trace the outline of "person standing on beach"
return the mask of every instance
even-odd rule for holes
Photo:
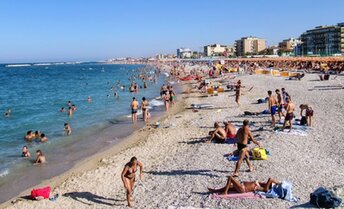
[[[142,100],[141,108],[142,108],[143,119],[145,122],[149,119],[149,115],[150,115],[148,111],[148,108],[149,104],[145,97],[143,97]]]
[[[285,91],[285,88],[283,88],[281,89],[284,103],[286,106],[286,102],[287,98],[291,99],[290,95]]]
[[[169,91],[165,91],[167,92],[163,95],[164,104],[165,106],[165,110],[168,111],[169,109],[170,96]]]
[[[288,97],[287,96],[286,102],[287,106],[286,104],[286,115],[284,123],[282,129],[283,132],[286,127],[288,121],[289,124],[289,132],[291,131],[292,127],[292,121],[294,117],[295,105],[292,103],[290,98]]]
[[[276,121],[275,116],[277,108],[277,101],[275,97],[275,96],[272,95],[272,91],[269,90],[268,93],[268,107],[270,111],[271,115],[272,121],[271,127],[275,127]]]
[[[238,106],[239,108],[240,106],[240,101],[239,103],[241,92],[241,80],[238,80],[237,84],[235,86],[235,100]]]
[[[277,89],[275,90],[277,98],[277,102],[278,112],[279,120],[281,120],[281,117],[283,109],[283,98],[281,94],[279,89]]]
[[[121,177],[122,180],[126,191],[127,201],[129,207],[131,207],[131,202],[133,199],[132,195],[134,187],[136,174],[137,168],[138,166],[140,169],[140,175],[139,173],[140,180],[142,180],[143,164],[139,161],[138,161],[136,157],[132,157],[130,161],[125,166],[122,172]]]
[[[175,104],[175,100],[176,94],[173,88],[173,86],[169,86],[168,90],[169,88],[170,100],[170,101],[173,107]]]
[[[237,145],[239,153],[239,158],[236,164],[236,165],[233,177],[238,177],[239,175],[239,170],[244,159],[244,157],[249,168],[250,173],[251,172],[253,171],[253,167],[252,164],[249,159],[249,150],[247,146],[248,142],[248,140],[250,140],[254,143],[260,147],[261,147],[261,143],[255,140],[250,130],[249,126],[249,122],[248,120],[244,120],[243,122],[243,126],[239,129],[236,135],[237,141]]]
[[[139,105],[139,104],[135,97],[134,96],[130,106],[131,107],[132,115],[132,121],[134,124],[137,120],[137,113]]]

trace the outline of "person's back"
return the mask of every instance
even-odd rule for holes
[[[227,138],[231,138],[231,139],[235,138],[236,132],[236,128],[229,122],[227,123],[226,124],[226,131],[225,129],[227,136]]]
[[[137,109],[139,105],[137,101],[135,100],[133,101],[132,101],[131,105],[132,109]]]

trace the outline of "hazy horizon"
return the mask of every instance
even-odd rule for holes
[[[245,36],[255,36],[267,39],[268,45],[273,45],[285,39],[292,37],[297,38],[301,33],[320,25],[333,25],[344,21],[344,15],[341,11],[344,6],[344,1],[337,0],[323,1],[305,0],[301,2],[296,0],[284,1],[267,0],[263,2],[251,0],[244,3],[221,0],[209,1],[195,1],[167,0],[162,3],[156,0],[146,1],[128,1],[122,2],[108,0],[92,1],[69,1],[65,0],[55,1],[32,0],[28,1],[5,0],[0,2],[0,16],[2,20],[0,47],[0,63],[25,63],[75,61],[98,61],[116,57],[146,57],[153,56],[159,53],[176,53],[176,48],[185,47],[201,52],[202,46],[215,43],[226,44],[233,44],[235,40]]]

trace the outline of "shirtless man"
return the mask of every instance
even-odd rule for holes
[[[68,116],[71,117],[72,117],[73,113],[73,111],[72,107],[69,107],[68,110]]]
[[[283,99],[282,94],[281,94],[279,89],[276,89],[275,92],[276,92],[277,100],[278,112],[279,120],[281,120],[282,111],[283,109]]]
[[[292,127],[292,121],[294,117],[294,116],[293,112],[295,111],[295,106],[291,101],[289,97],[287,98],[286,99],[286,115],[282,130],[283,132],[286,126],[286,123],[289,122],[289,132],[291,131]]]
[[[228,122],[224,122],[225,126],[225,129],[227,140],[233,140],[234,142],[236,134],[236,129],[233,124],[229,121]]]
[[[272,91],[269,90],[268,93],[268,108],[270,111],[272,119],[272,123],[271,127],[275,127],[276,121],[275,116],[277,108],[277,101],[275,96],[272,96]]]
[[[226,135],[227,135],[225,130],[221,127],[220,126],[216,121],[214,124],[214,126],[215,130],[212,132],[210,132],[211,136],[208,142],[213,142],[211,141],[215,140],[215,143],[224,143],[226,140]]]
[[[130,106],[132,111],[132,120],[134,124],[137,120],[137,113],[139,105],[139,104],[135,97],[134,96]]]
[[[239,175],[238,173],[241,166],[242,162],[244,159],[244,157],[249,168],[250,173],[251,172],[253,171],[253,167],[249,159],[249,151],[247,146],[249,138],[253,143],[254,143],[260,147],[261,147],[261,143],[255,140],[250,130],[249,126],[249,122],[248,120],[244,120],[243,122],[243,126],[239,129],[236,135],[237,140],[237,144],[239,153],[239,160],[237,161],[233,177],[238,177]]]

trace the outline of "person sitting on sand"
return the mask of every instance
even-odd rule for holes
[[[275,116],[277,109],[277,105],[278,103],[275,97],[276,96],[272,96],[272,91],[269,90],[268,93],[269,98],[268,103],[268,109],[270,110],[272,121],[271,127],[275,127],[276,121]]]
[[[286,107],[286,115],[284,123],[282,129],[283,132],[286,127],[288,121],[289,125],[289,132],[291,131],[292,127],[292,121],[294,117],[293,111],[294,113],[295,109],[295,105],[291,102],[290,98],[287,98],[286,101],[287,106]]]
[[[65,123],[64,126],[64,130],[66,135],[71,135],[72,131],[72,130],[69,124],[67,123]]]
[[[43,132],[40,136],[40,142],[44,142],[48,141],[48,139]]]
[[[250,130],[249,126],[249,122],[248,120],[244,120],[243,122],[243,126],[239,129],[236,135],[238,151],[239,151],[239,158],[236,164],[236,165],[233,177],[238,177],[239,175],[238,173],[241,166],[242,162],[244,159],[244,157],[249,168],[250,173],[251,172],[253,171],[253,167],[249,159],[249,151],[247,146],[249,138],[253,143],[254,143],[260,147],[261,147],[261,143],[255,140]]]
[[[307,124],[307,126],[311,126],[312,122],[313,112],[312,106],[311,108],[310,106],[306,104],[302,104],[299,106],[301,110],[300,114],[302,118],[301,119],[301,125]],[[302,124],[303,117],[304,119],[305,117],[305,122]],[[305,115],[304,113],[305,110]]]
[[[230,141],[234,141],[236,136],[236,129],[234,125],[229,121],[225,122],[224,121],[225,126],[225,130],[227,139],[228,142],[228,140]]]
[[[36,159],[34,165],[41,164],[42,164],[46,163],[46,159],[45,156],[41,150],[37,150],[36,153]]]
[[[23,146],[22,151],[22,155],[20,156],[25,157],[26,157],[26,158],[31,156],[27,146]]]
[[[35,139],[35,135],[32,130],[29,130],[25,136],[24,135],[24,140],[30,142]]]
[[[214,139],[215,143],[224,143],[226,141],[227,135],[225,130],[221,127],[220,126],[216,121],[214,124],[215,131],[211,131],[210,130],[209,135],[211,135],[211,136],[208,142],[212,142]]]
[[[229,176],[225,187],[218,189],[216,189],[208,188],[209,192],[213,193],[217,193],[221,194],[226,195],[230,192],[239,193],[245,193],[258,191],[267,192],[272,188],[274,184],[281,184],[270,177],[267,181],[268,182],[248,181],[240,182],[233,177]]]
[[[132,195],[134,187],[136,174],[137,168],[138,167],[140,168],[140,172],[139,176],[141,181],[142,179],[143,164],[139,161],[138,161],[136,157],[132,157],[130,161],[125,166],[122,172],[121,176],[126,192],[128,206],[131,207],[131,202],[133,199]]]

